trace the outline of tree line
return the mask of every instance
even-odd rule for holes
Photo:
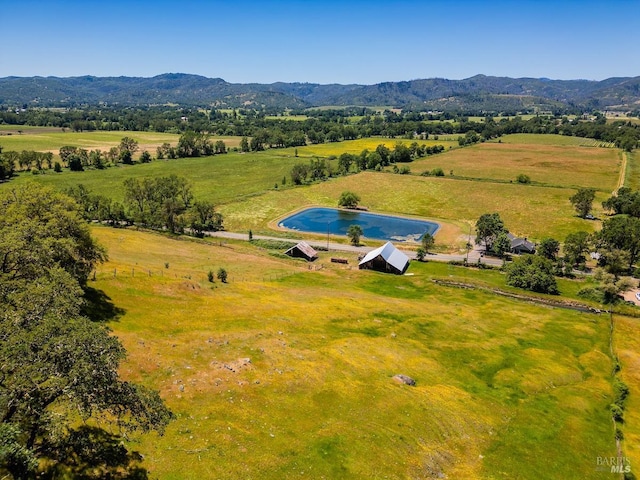
[[[223,216],[216,211],[213,203],[205,200],[195,200],[190,183],[183,177],[172,175],[170,176],[140,179],[136,178],[129,178],[124,181],[124,204],[103,195],[94,194],[82,184],[69,188],[65,193],[76,201],[85,220],[102,222],[114,226],[122,226],[135,224],[149,228],[165,230],[171,233],[191,233],[196,236],[203,236],[206,231],[217,231],[223,229]]]
[[[139,150],[139,143],[131,137],[126,136],[121,139],[119,146],[111,147],[107,152],[98,149],[90,150],[75,146],[64,146],[59,149],[59,155],[60,161],[54,161],[54,156],[52,152],[20,151],[4,151],[0,145],[0,181],[9,180],[16,170],[29,171],[38,173],[48,169],[60,173],[64,167],[72,171],[83,171],[88,168],[97,169],[103,169],[119,163],[131,165],[136,162],[135,155]],[[173,159],[223,154],[227,153],[227,148],[223,140],[213,142],[208,134],[188,131],[180,136],[177,146],[172,146],[168,143],[164,143],[156,148],[156,159]],[[137,161],[141,163],[149,163],[155,158],[145,149],[138,157]]]
[[[441,145],[426,146],[413,141],[410,145],[399,142],[391,149],[380,143],[373,152],[365,149],[359,154],[342,153],[337,159],[337,171],[332,170],[330,164],[324,159],[311,159],[308,164],[298,163],[292,167],[290,174],[293,184],[298,185],[324,179],[336,175],[346,175],[366,170],[382,171],[383,167],[400,163],[408,163],[425,156],[441,153],[446,149]],[[399,168],[397,173],[409,173],[401,172]]]
[[[520,117],[496,119],[487,114],[482,122],[474,121],[463,115],[436,115],[424,112],[387,110],[383,112],[360,109],[325,111],[304,110],[306,118],[299,121],[287,120],[286,116],[267,116],[264,111],[251,109],[224,111],[213,108],[207,111],[190,108],[151,107],[147,108],[106,108],[88,107],[84,109],[70,109],[65,111],[29,108],[17,113],[10,111],[0,112],[0,123],[16,125],[50,126],[81,131],[90,130],[170,132],[180,134],[189,131],[213,134],[245,137],[255,142],[249,149],[279,148],[378,136],[393,138],[432,138],[439,135],[459,135],[464,145],[513,133],[547,133],[590,138],[610,143],[627,150],[637,148],[640,137],[640,125],[621,120],[608,123],[604,115],[596,114],[594,119],[573,118],[556,115],[538,116],[525,120]]]

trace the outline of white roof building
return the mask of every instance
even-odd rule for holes
[[[359,263],[359,269],[370,269],[388,273],[403,274],[409,266],[409,257],[395,247],[390,241],[382,246],[369,252]]]

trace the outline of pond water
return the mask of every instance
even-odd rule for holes
[[[435,234],[440,225],[434,222],[356,211],[350,211],[328,208],[309,208],[288,217],[279,223],[280,227],[304,232],[337,235],[346,235],[349,226],[358,225],[362,228],[365,238],[395,241],[419,241],[425,233]]]

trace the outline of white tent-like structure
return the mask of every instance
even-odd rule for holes
[[[359,269],[370,269],[383,272],[399,274],[403,274],[407,270],[410,261],[407,255],[396,248],[390,241],[383,245],[383,246],[373,250],[367,254],[359,263]]]

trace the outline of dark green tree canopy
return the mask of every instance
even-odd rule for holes
[[[350,239],[351,243],[354,245],[359,245],[360,239],[364,233],[362,229],[359,225],[350,225],[347,231],[347,235]]]
[[[580,217],[584,218],[590,213],[592,209],[592,205],[595,198],[595,190],[591,188],[581,188],[569,199],[576,211]]]
[[[615,214],[627,214],[634,217],[640,217],[640,192],[631,189],[627,187],[621,187],[616,193],[602,203],[604,209],[611,211]]]
[[[625,215],[617,215],[603,222],[602,230],[595,235],[595,241],[598,251],[601,256],[601,264],[611,266],[613,266],[623,260],[619,252],[626,252],[626,267],[630,270],[634,265],[640,254],[640,218],[632,217]],[[620,273],[617,268],[613,268],[617,271],[611,273]]]
[[[349,191],[345,191],[341,193],[338,203],[339,206],[347,208],[356,208],[361,199],[356,193]]]
[[[102,324],[91,321],[81,315],[85,283],[95,264],[105,258],[105,253],[93,240],[75,202],[66,196],[36,184],[28,184],[4,193],[0,197],[0,324],[0,463],[0,475],[10,474],[15,478],[32,478],[37,470],[55,464],[57,468],[76,456],[69,454],[79,447],[75,442],[82,436],[78,427],[82,421],[91,421],[98,429],[99,420],[126,430],[162,430],[172,416],[156,393],[119,379],[118,367],[125,354],[123,347]]]
[[[504,226],[504,224],[498,213],[493,213],[491,214],[484,214],[480,216],[476,223],[476,242],[484,245],[487,251],[492,250],[493,244],[500,233],[506,233],[507,231]]]
[[[558,292],[557,283],[553,273],[554,269],[553,263],[549,260],[539,255],[525,255],[518,258],[506,267],[507,284],[512,286],[529,290],[540,293],[557,294]]]
[[[552,238],[544,238],[538,246],[537,251],[538,255],[540,255],[552,261],[555,261],[559,252],[560,247],[560,243],[556,240]]]

